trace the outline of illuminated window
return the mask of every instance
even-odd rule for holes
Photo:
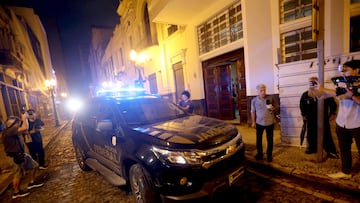
[[[317,43],[316,41],[312,41],[312,30],[311,26],[300,29],[281,34],[281,49],[283,60],[284,63],[290,62],[309,59],[318,57],[317,56]]]
[[[231,6],[227,9],[221,12],[214,17],[203,24],[198,26],[197,29],[199,48],[200,55],[211,51],[242,38],[243,38],[242,14],[241,9],[241,3],[237,1],[237,3]]]
[[[280,3],[280,41],[281,45],[280,51],[281,59],[281,63],[285,63],[309,59],[317,58],[317,42],[312,40],[312,28],[311,24],[312,4],[312,0],[281,0]]]
[[[311,16],[312,10],[312,0],[282,0],[281,2],[281,6],[280,10],[281,14],[281,23],[285,23],[291,21],[308,16]]]

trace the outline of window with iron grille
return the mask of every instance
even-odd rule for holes
[[[281,50],[283,63],[286,63],[296,61],[309,59],[318,57],[317,56],[317,43],[316,41],[312,41],[312,28],[311,26],[303,28],[284,33],[281,34]]]
[[[242,14],[241,9],[241,3],[237,2],[223,11],[219,13],[214,17],[209,20],[203,24],[199,25],[197,28],[198,40],[199,46],[199,50],[200,54],[204,54],[218,48],[235,41],[239,39],[243,38]]]
[[[281,6],[280,11],[281,15],[280,22],[283,23],[284,23],[298,19],[308,16],[311,16],[312,10],[312,0],[282,0],[281,2]]]
[[[317,57],[317,42],[312,40],[312,33],[311,20],[306,21],[306,23],[301,23],[302,27],[299,27],[298,19],[307,18],[311,19],[312,9],[312,0],[280,0],[280,23],[287,26],[288,29],[280,31],[280,45],[281,63],[285,63],[303,60],[315,58]]]

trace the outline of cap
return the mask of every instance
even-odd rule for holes
[[[9,116],[6,121],[5,124],[6,128],[10,128],[12,127],[17,123],[15,122],[19,122],[21,121],[19,117],[15,116]]]

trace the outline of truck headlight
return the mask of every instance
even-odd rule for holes
[[[199,165],[203,164],[203,162],[199,153],[194,151],[172,151],[155,147],[152,147],[152,151],[153,151],[157,158],[163,161],[167,161],[173,164],[177,164],[186,165],[184,164],[193,165]]]

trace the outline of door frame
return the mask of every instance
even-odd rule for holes
[[[236,83],[238,84],[233,86],[237,89],[235,91],[237,94],[237,101],[233,102],[233,106],[236,102],[237,106],[236,106],[239,111],[240,119],[238,122],[241,123],[246,123],[248,119],[247,110],[248,112],[247,105],[246,86],[245,69],[244,54],[244,50],[245,49],[241,48],[215,57],[202,62],[202,69],[203,73],[204,83],[205,103],[209,99],[206,92],[206,84],[205,69],[221,65],[228,64],[235,64],[236,68],[236,79],[237,77]],[[218,111],[222,111],[221,105]],[[230,75],[229,81],[231,82],[231,77]],[[206,113],[210,110],[206,109]],[[208,108],[206,103],[205,107]],[[232,85],[230,82],[230,86],[232,87]]]

